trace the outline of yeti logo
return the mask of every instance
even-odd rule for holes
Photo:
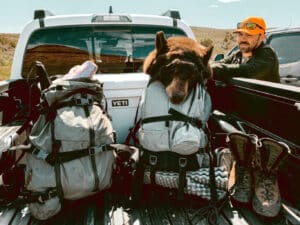
[[[112,100],[112,107],[117,107],[128,106],[129,104],[129,103],[128,99],[121,99],[117,100]]]

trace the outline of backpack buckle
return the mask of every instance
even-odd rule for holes
[[[75,102],[75,104],[80,106],[91,105],[93,104],[93,96],[92,96],[88,94],[78,94],[73,97],[73,98]]]
[[[187,163],[187,158],[181,157],[180,157],[178,161],[179,163],[179,167],[183,168],[186,167]]]
[[[38,200],[39,203],[43,204],[48,200],[56,196],[57,196],[57,191],[56,189],[52,189],[47,191],[46,192],[44,196],[43,195],[43,194],[40,195],[37,200]]]
[[[150,155],[149,157],[149,161],[150,165],[151,165],[153,166],[157,164],[157,156],[155,155]]]
[[[90,156],[96,155],[95,154],[95,147],[89,147],[88,150]]]

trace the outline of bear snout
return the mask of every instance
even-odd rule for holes
[[[185,100],[186,96],[187,95],[183,92],[174,92],[170,98],[170,101],[174,104],[179,104]]]

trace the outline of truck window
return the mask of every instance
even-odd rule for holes
[[[150,26],[148,27],[135,25],[137,26],[97,26],[46,28],[35,31],[30,37],[26,47],[25,57],[23,61],[22,74],[23,77],[31,77],[35,75],[31,70],[32,66],[35,61],[41,61],[45,66],[50,75],[65,74],[75,65],[81,64],[87,60],[92,60],[97,64],[99,69],[96,73],[124,73],[141,72],[144,59],[154,48],[156,32],[163,30],[167,38],[168,37],[177,35],[186,36],[184,32],[176,28],[157,26]]]
[[[300,53],[299,55],[300,49],[299,43],[300,41],[300,33],[288,33],[284,34],[285,33],[278,35],[274,35],[274,36],[270,38],[269,43],[274,49],[276,51],[278,58],[280,64],[291,63],[298,61],[300,61]]]

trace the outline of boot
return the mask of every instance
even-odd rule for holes
[[[227,140],[233,157],[235,161],[233,164],[233,168],[230,176],[229,183],[233,184],[231,188],[233,192],[231,197],[234,202],[245,204],[250,203],[252,198],[253,190],[253,178],[252,171],[251,167],[252,167],[253,160],[256,150],[256,145],[258,139],[256,135],[249,135],[241,133],[230,133]]]
[[[281,143],[269,138],[263,138],[259,140],[261,145],[259,148],[258,155],[260,164],[255,168],[254,173],[254,194],[252,204],[253,210],[258,214],[267,217],[273,217],[277,216],[280,210],[281,206],[281,197],[279,188],[278,183],[277,174],[279,166],[288,155],[290,151],[289,147],[285,144]]]

